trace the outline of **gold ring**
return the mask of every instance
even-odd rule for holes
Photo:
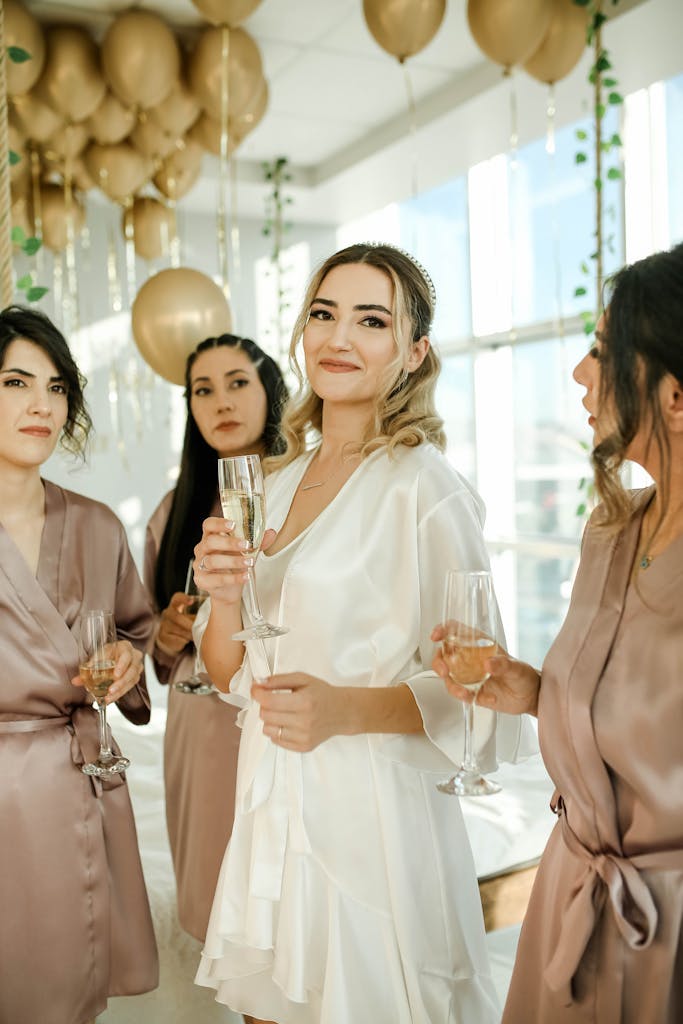
[[[207,567],[205,563],[205,557],[201,557],[203,558],[200,560],[199,567],[200,571],[208,571]]]
[[[277,736],[278,743],[282,740],[283,731],[283,727],[282,724],[279,728]]]

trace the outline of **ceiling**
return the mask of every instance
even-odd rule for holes
[[[241,191],[239,204],[244,214],[262,217],[264,188],[261,163],[282,156],[289,158],[293,174],[291,186],[296,192],[296,216],[301,219],[335,220],[340,211],[329,211],[329,183],[336,180],[343,188],[344,172],[409,134],[411,124],[423,124],[450,106],[500,82],[500,69],[482,55],[470,34],[466,17],[467,0],[448,0],[445,17],[435,39],[403,67],[377,44],[365,24],[361,0],[263,0],[243,25],[259,44],[271,97],[265,116],[240,147],[237,160]],[[131,5],[125,0],[95,0],[89,3],[64,3],[57,0],[23,0],[41,21],[69,21],[89,25],[95,36],[100,38],[113,16]],[[139,0],[138,6],[158,13],[189,42],[206,23],[190,0]],[[215,190],[197,185],[183,201],[183,207],[215,208]],[[218,181],[218,159],[207,155],[204,159],[202,184]],[[416,105],[416,116],[409,115],[407,74]],[[315,193],[327,195],[328,217],[315,201]],[[620,9],[632,7],[640,0],[621,0]]]

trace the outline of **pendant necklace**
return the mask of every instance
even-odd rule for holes
[[[653,560],[654,556],[644,554],[641,558],[639,562],[639,568],[642,570],[646,570],[651,564]]]
[[[343,461],[328,477],[321,481],[307,484],[305,485],[301,485],[300,490],[305,491],[321,487],[328,483],[331,480],[338,474],[343,465]]]

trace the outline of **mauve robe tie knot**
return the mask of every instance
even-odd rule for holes
[[[554,954],[544,973],[545,980],[551,989],[561,995],[563,1004],[567,1006],[572,1003],[572,981],[596,924],[596,902],[593,897],[600,880],[606,887],[618,929],[628,946],[633,949],[643,949],[649,946],[655,934],[658,918],[656,908],[649,890],[635,865],[650,859],[648,855],[631,859],[612,852],[595,852],[584,846],[569,825],[562,797],[560,795],[552,807],[560,818],[563,840],[572,853],[586,862],[586,868],[564,909],[559,938]]]

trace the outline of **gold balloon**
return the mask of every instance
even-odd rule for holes
[[[175,84],[169,96],[160,104],[148,110],[148,117],[165,132],[177,138],[183,136],[186,132],[197,119],[200,113],[199,102],[180,78]]]
[[[99,105],[105,95],[106,86],[100,70],[97,48],[92,38],[84,29],[74,26],[58,26],[49,30],[47,37],[47,57],[41,78],[36,86],[36,94],[69,122],[79,122],[89,117]]]
[[[536,79],[547,84],[552,84],[564,78],[578,63],[587,45],[586,35],[588,23],[588,8],[578,6],[571,0],[553,0],[553,11],[549,28],[540,46],[524,64],[524,69]]]
[[[201,340],[231,331],[231,312],[226,298],[220,287],[204,274],[188,268],[165,269],[151,278],[139,290],[132,307],[132,332],[139,351],[148,364],[159,374],[170,382],[182,385],[185,381],[185,366],[187,357]]]
[[[192,0],[195,7],[210,21],[215,25],[227,25],[231,27],[237,26],[251,14],[259,4],[261,0]]]
[[[10,181],[13,184],[23,178],[27,173],[28,165],[29,161],[24,138],[18,128],[11,122],[8,123],[8,147],[10,151],[15,153],[19,158],[18,162],[10,165]]]
[[[70,237],[67,228],[68,208],[63,188],[58,185],[43,185],[40,190],[42,229],[42,239],[45,246],[53,252],[62,252],[66,247]],[[85,224],[85,211],[75,196],[72,196],[70,206],[73,228],[73,236],[76,237]]]
[[[445,12],[446,0],[363,0],[363,11],[368,28],[380,46],[390,54],[398,58],[401,63],[407,58],[421,51],[433,38],[441,25]]]
[[[121,201],[135,194],[150,177],[152,166],[151,161],[126,142],[104,147],[94,143],[89,146],[84,155],[84,161],[87,170],[102,191],[112,200]]]
[[[175,148],[178,136],[166,132],[153,121],[147,117],[143,120],[139,121],[129,138],[130,142],[145,156],[154,160],[162,159],[170,155]]]
[[[30,59],[22,63],[16,63],[8,59],[5,61],[7,90],[8,96],[17,96],[28,92],[38,80],[42,72],[45,60],[45,41],[41,26],[32,14],[14,0],[3,0],[4,28],[4,42],[6,47],[18,47],[30,54]]]
[[[222,40],[223,30],[219,28],[207,28],[200,37],[188,63],[188,76],[191,88],[205,112],[216,121],[221,119],[222,69]],[[245,30],[239,28],[229,31],[228,72],[228,99],[230,116],[237,116],[246,108],[257,91],[263,75],[261,57],[256,43]]]
[[[468,0],[467,15],[471,32],[478,46],[491,60],[508,68],[528,60],[541,43],[549,27],[553,9],[552,0]]]
[[[198,179],[201,169],[202,149],[195,141],[188,138],[182,147],[173,152],[163,163],[154,176],[153,181],[158,190],[166,197],[172,200],[177,200],[185,196]]]
[[[180,71],[180,53],[174,34],[161,18],[152,13],[138,9],[131,9],[117,16],[109,28],[102,43],[101,51],[104,74],[111,89],[125,105],[147,109],[161,103],[171,91]]]
[[[133,235],[135,251],[138,255],[147,260],[157,259],[163,255],[168,246],[173,228],[173,217],[170,210],[159,200],[147,196],[136,199],[131,208],[124,211],[122,222],[122,229],[125,238],[127,224],[132,220]]]
[[[203,149],[219,157],[221,150],[221,124],[204,113],[190,130],[187,137],[190,141],[199,145]],[[248,132],[243,127],[240,131],[236,126],[237,119],[230,118],[228,126],[228,155],[232,154],[238,147]]]
[[[43,143],[56,134],[63,124],[62,118],[48,105],[31,93],[13,97],[12,102],[12,109],[13,119],[25,138],[35,143]]]
[[[236,138],[242,139],[257,126],[265,114],[269,99],[269,90],[267,80],[263,76],[257,90],[250,102],[244,110],[230,121],[231,126]]]
[[[96,183],[88,171],[82,157],[79,157],[74,160],[72,167],[72,179],[74,187],[81,191],[87,191],[95,187]]]
[[[135,111],[121,103],[111,92],[107,92],[99,105],[87,122],[89,131],[93,139],[100,145],[115,144],[124,140],[135,127],[136,121]]]
[[[57,161],[76,157],[84,150],[90,139],[87,127],[83,124],[73,124],[62,127],[56,135],[46,141],[43,146],[43,151],[48,158]]]

